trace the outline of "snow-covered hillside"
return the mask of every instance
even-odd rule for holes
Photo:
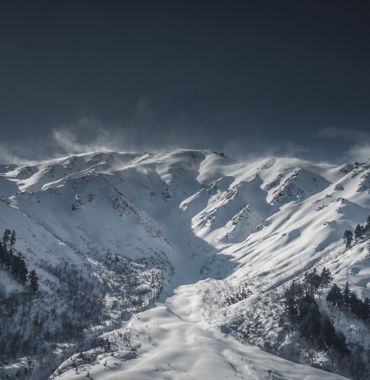
[[[239,163],[221,154],[209,151],[177,150],[169,153],[139,154],[112,152],[95,152],[22,165],[0,166],[0,227],[17,231],[15,250],[22,253],[28,270],[36,270],[39,280],[39,294],[30,301],[30,313],[14,313],[21,322],[16,329],[6,318],[0,318],[1,334],[7,339],[25,337],[17,352],[12,352],[10,345],[4,355],[0,374],[29,378],[94,379],[322,379],[341,378],[322,369],[350,376],[354,371],[339,367],[329,353],[309,347],[293,332],[284,332],[278,322],[282,293],[292,280],[300,280],[311,269],[329,268],[336,283],[342,286],[348,281],[358,295],[370,297],[370,262],[367,239],[360,239],[347,249],[343,241],[343,232],[365,222],[370,212],[370,163],[337,166],[310,162],[292,158],[271,158]],[[347,315],[340,319],[327,304],[322,289],[317,302],[336,320],[335,327],[345,334],[348,341],[370,349],[369,324],[359,322]],[[5,270],[0,268],[1,301],[22,294],[22,286]],[[242,287],[249,290],[232,302],[226,301]],[[36,332],[32,320],[37,320],[41,328]],[[254,326],[253,332],[246,334],[246,326]]]

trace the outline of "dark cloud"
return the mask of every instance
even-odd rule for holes
[[[99,1],[87,0],[55,2],[14,0],[0,4],[0,123],[2,156],[9,158],[20,155],[27,158],[58,154],[64,151],[106,146],[134,150],[149,150],[183,146],[240,152],[245,155],[267,151],[282,154],[290,153],[328,159],[339,158],[355,144],[341,138],[349,128],[355,135],[365,132],[370,122],[370,48],[369,2],[341,1],[200,1]],[[335,126],[337,142],[327,145],[328,126]]]

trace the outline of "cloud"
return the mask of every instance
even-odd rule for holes
[[[138,100],[130,117],[115,124],[109,124],[93,117],[83,117],[73,123],[56,125],[41,137],[26,138],[8,143],[3,141],[0,145],[0,163],[17,163],[58,157],[75,154],[98,151],[157,152],[172,150],[177,148],[204,149],[220,151],[233,158],[247,160],[269,156],[287,156],[304,158],[310,160],[325,160],[343,162],[347,160],[360,161],[370,158],[370,134],[365,132],[346,128],[326,127],[315,133],[316,139],[312,139],[313,135],[306,141],[294,142],[283,136],[278,138],[271,137],[243,136],[233,137],[231,133],[227,135],[224,131],[219,132],[215,129],[213,133],[206,132],[201,125],[191,124],[186,119],[177,121],[166,126],[159,125],[148,101],[143,97]],[[326,152],[327,147],[331,155]],[[322,139],[319,143],[316,138]]]
[[[101,150],[113,150],[117,148],[112,142],[114,141],[108,130],[101,127],[97,121],[85,118],[73,125],[67,126],[52,129],[51,138],[57,152],[68,154],[75,154]]]
[[[264,140],[260,140],[252,136],[247,139],[226,139],[221,143],[212,135],[204,133],[195,125],[177,125],[173,128],[168,128],[165,135],[157,131],[154,124],[148,123],[145,128],[137,127],[138,123],[153,117],[147,102],[143,100],[137,104],[138,109],[134,116],[123,124],[106,126],[99,120],[95,118],[84,117],[74,123],[67,125],[59,125],[50,130],[49,134],[38,140],[26,141],[21,141],[11,145],[12,150],[0,149],[0,160],[4,162],[19,163],[28,160],[37,160],[53,158],[69,155],[98,151],[153,152],[159,152],[182,148],[222,151],[229,156],[236,159],[249,160],[269,156],[292,156],[296,157],[309,156],[310,150],[297,144],[288,141],[284,142],[276,142],[272,144]]]
[[[155,123],[155,114],[148,101],[145,97],[140,97],[137,101],[131,115],[119,122],[109,124],[93,117],[84,117],[73,123],[68,125],[58,125],[52,129],[51,136],[51,143],[55,151],[66,154],[75,154],[101,150],[134,152],[141,151],[157,151],[167,148],[172,133],[168,132],[163,137],[163,132],[157,132],[157,126]]]
[[[254,138],[250,138],[248,141],[248,146],[253,147],[253,149],[249,148],[245,145],[245,141],[238,141],[236,140],[225,142],[223,149],[226,154],[232,158],[243,161],[251,161],[262,158],[271,157],[300,157],[309,155],[310,151],[311,150],[300,145],[288,141],[286,142],[276,142],[273,144]]]
[[[26,159],[21,157],[17,155],[8,148],[2,145],[0,145],[0,163],[12,164],[18,164],[26,161]]]
[[[358,130],[348,128],[326,127],[327,128],[320,129],[316,135],[316,137],[327,139],[341,140],[346,143],[347,147],[344,152],[344,160],[357,161],[367,161],[370,157],[370,133]]]
[[[0,163],[22,163],[30,161],[59,157],[65,155],[75,154],[96,151],[127,151],[158,150],[158,147],[166,148],[167,139],[158,137],[153,124],[155,114],[148,100],[144,97],[139,97],[133,109],[131,115],[119,123],[112,125],[113,124],[103,123],[100,119],[93,117],[82,117],[74,122],[69,124],[57,124],[51,127],[41,135],[36,134],[18,139],[10,139],[0,142]]]
[[[348,152],[348,156],[351,160],[356,161],[365,161],[370,159],[370,141],[366,142],[364,142],[355,144],[351,146]]]
[[[149,151],[156,152],[168,149],[174,148],[176,144],[171,144],[171,135],[169,132],[165,138],[160,134],[155,134],[155,128],[138,128],[137,123],[152,116],[145,102],[138,104],[140,114],[118,125],[112,125],[106,126],[96,118],[83,118],[74,124],[59,126],[52,129],[50,143],[55,153],[66,155],[98,151],[114,151],[137,152]]]
[[[121,139],[115,138],[95,119],[87,118],[83,118],[74,124],[61,126],[51,129],[48,134],[41,138],[25,139],[16,142],[8,143],[0,143],[0,163],[25,163],[31,161],[59,157],[64,155],[68,155],[96,151],[104,151],[119,150]]]

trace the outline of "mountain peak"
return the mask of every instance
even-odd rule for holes
[[[32,355],[36,352],[48,352],[45,363],[36,355],[40,367],[52,371],[48,363],[61,363],[55,376],[69,379],[88,365],[95,378],[105,367],[97,355],[107,362],[131,355],[123,367],[117,367],[118,377],[124,379],[136,372],[136,378],[157,377],[157,357],[163,362],[172,360],[177,364],[169,369],[175,379],[183,362],[177,358],[188,357],[191,363],[196,362],[201,353],[193,349],[195,341],[201,337],[201,350],[210,353],[207,360],[223,363],[225,352],[236,362],[235,367],[247,379],[243,358],[257,365],[254,378],[267,377],[279,362],[283,379],[296,379],[303,369],[278,357],[241,345],[235,338],[270,348],[279,357],[288,351],[296,362],[304,356],[306,363],[335,371],[346,372],[330,351],[323,353],[325,366],[309,355],[317,349],[278,323],[283,312],[283,292],[293,279],[299,281],[314,269],[328,268],[340,286],[350,277],[351,289],[364,296],[370,296],[368,283],[369,263],[364,236],[357,238],[350,247],[343,246],[343,232],[367,221],[370,207],[368,171],[364,165],[342,166],[314,163],[293,158],[266,158],[239,163],[220,153],[204,150],[177,149],[169,152],[141,153],[102,151],[74,155],[5,168],[0,176],[0,224],[6,229],[15,230],[17,238],[11,255],[22,259],[28,271],[37,273],[39,292],[38,309],[31,296],[30,322],[23,326],[17,318],[26,307],[22,303],[7,323],[12,328],[0,338],[3,347],[8,347],[12,336],[36,334],[34,319],[43,324],[42,346],[26,345],[21,355]],[[6,298],[19,303],[29,287],[14,276],[12,266],[0,266],[0,283]],[[58,339],[73,348],[75,336],[85,336],[87,351],[62,363],[64,356],[50,349]],[[363,325],[350,319],[358,334],[352,334],[351,327],[343,321],[334,327],[351,339],[365,335]],[[332,375],[304,366],[310,377],[326,379]],[[90,330],[100,336],[103,346],[91,347]],[[234,376],[230,366],[220,365],[220,371],[226,379]],[[175,339],[184,335],[194,338],[184,346]],[[324,302],[317,301],[321,312],[331,313]],[[207,363],[200,365],[200,371],[207,371]],[[65,326],[69,326],[70,335],[65,335]],[[84,357],[95,357],[87,363]],[[200,376],[195,368],[194,379]],[[34,378],[44,378],[37,372]],[[123,322],[122,316],[131,320]],[[167,352],[175,353],[174,359]],[[365,344],[355,340],[354,344]]]

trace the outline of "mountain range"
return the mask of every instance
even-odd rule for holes
[[[370,377],[370,320],[358,318],[353,312],[328,301],[327,295],[334,282],[343,290],[347,283],[351,292],[362,299],[370,298],[370,266],[369,241],[365,229],[346,244],[343,239],[344,231],[354,231],[357,225],[365,225],[370,214],[370,162],[337,164],[319,163],[288,157],[269,157],[242,162],[213,151],[178,149],[170,152],[141,154],[105,151],[94,152],[35,162],[0,166],[0,228],[15,232],[15,242],[3,241],[4,248],[24,261],[28,277],[32,270],[37,274],[38,288],[30,293],[29,277],[22,281],[13,266],[3,263],[0,267],[0,378],[48,379],[140,380],[149,379],[339,379],[344,378],[365,379]],[[324,268],[330,271],[331,282],[317,287],[311,296],[321,315],[329,318],[337,334],[343,334],[348,350],[346,354],[303,334],[298,325],[286,319],[287,289],[297,283],[307,283],[310,273],[321,273]]]

